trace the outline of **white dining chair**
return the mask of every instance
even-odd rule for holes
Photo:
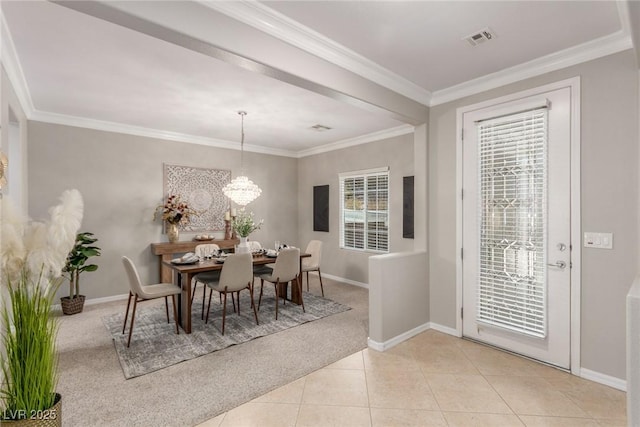
[[[247,241],[247,244],[250,252],[254,252],[259,250],[262,249],[262,246],[260,242],[258,241],[253,240],[251,241]]]
[[[206,295],[206,283],[214,282],[218,280],[220,276],[220,270],[209,271],[196,274],[193,279],[194,285],[191,297],[191,304],[193,304],[195,294],[198,283],[203,283],[203,301],[201,313],[201,319],[204,319],[204,306]],[[194,250],[196,255],[199,259],[210,258],[220,250],[219,245],[210,243],[208,244],[201,244],[196,246]]]
[[[181,288],[171,283],[163,283],[148,285],[143,285],[136,268],[133,262],[127,257],[123,255],[122,260],[129,280],[130,290],[123,327],[123,334],[125,333],[126,325],[132,296],[134,301],[127,345],[129,348],[133,330],[137,303],[139,302],[151,300],[159,298],[165,298],[165,305],[168,323],[169,321],[167,296],[172,296],[173,309],[176,326],[176,334],[179,334],[177,311],[175,296],[181,293]]]
[[[267,264],[265,265],[256,265],[253,267],[254,277],[258,277],[263,274],[270,274],[273,270],[273,264]],[[247,241],[251,252],[257,251],[263,248],[260,242],[256,241]]]
[[[223,297],[222,334],[223,336],[225,332],[227,298],[227,294],[238,292],[238,299],[237,312],[240,316],[240,303],[239,292],[245,289],[249,289],[252,306],[257,326],[259,323],[257,313],[253,300],[253,290],[251,283],[253,279],[252,256],[250,253],[240,253],[227,256],[224,262],[219,279],[218,281],[206,283],[212,291],[209,296],[209,300],[205,322],[207,324],[210,312],[211,299],[213,291],[219,292]]]
[[[319,240],[311,240],[307,246],[306,252],[312,256],[308,257],[302,258],[301,272],[306,273],[307,287],[307,291],[309,291],[309,271],[317,271],[320,283],[322,296],[324,297],[324,293],[323,286],[320,269],[320,265],[322,252],[322,248],[323,242]]]
[[[276,321],[278,318],[279,290],[280,284],[291,282],[295,281],[299,290],[301,303],[304,313],[305,311],[304,302],[302,296],[302,287],[298,279],[300,268],[300,249],[296,248],[287,248],[281,250],[278,255],[271,274],[264,274],[260,276],[261,282],[261,286],[258,307],[259,310],[263,293],[264,280],[273,283],[275,288],[276,304]],[[286,301],[286,295],[284,297]]]

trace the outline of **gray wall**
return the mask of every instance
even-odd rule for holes
[[[34,218],[45,217],[48,207],[54,204],[63,190],[76,187],[84,196],[85,210],[82,230],[95,232],[104,254],[95,260],[99,267],[98,271],[81,275],[81,291],[89,298],[104,297],[128,293],[128,286],[120,258],[126,254],[137,264],[143,281],[158,281],[158,258],[151,254],[149,243],[167,241],[160,222],[152,220],[154,208],[163,201],[163,163],[223,169],[231,169],[233,177],[239,173],[240,151],[79,128],[31,121],[29,127],[28,169],[29,173],[29,213]],[[251,240],[260,240],[271,246],[275,239],[294,242],[297,237],[297,159],[245,152],[245,168],[249,177],[263,189],[262,196],[246,208],[265,220],[264,228],[250,235]],[[194,235],[182,233],[181,240],[190,240]],[[68,292],[68,286],[62,285],[61,296]]]
[[[637,67],[633,52],[629,51],[613,55],[431,108],[429,127],[429,243],[430,258],[431,322],[455,328],[456,285],[455,274],[456,251],[455,247],[456,219],[455,169],[456,163],[456,108],[568,78],[581,76],[581,197],[582,231],[614,232],[614,250],[582,249],[581,367],[618,378],[625,378],[625,297],[637,271],[638,249],[638,82]]]
[[[300,244],[304,247],[311,239],[323,240],[323,249],[322,272],[361,283],[368,283],[368,257],[375,253],[349,250],[339,248],[339,173],[386,166],[390,166],[390,252],[413,251],[413,239],[402,239],[402,177],[413,175],[414,168],[413,161],[414,154],[413,133],[392,138],[306,157],[299,159],[298,168],[298,215]],[[313,186],[330,184],[329,232],[313,232]]]

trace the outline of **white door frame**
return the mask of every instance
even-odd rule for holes
[[[463,118],[464,113],[524,98],[567,87],[571,89],[570,147],[571,187],[571,259],[572,263],[570,288],[571,296],[570,302],[571,340],[570,350],[571,354],[571,373],[580,376],[580,353],[581,313],[580,309],[581,293],[581,244],[580,161],[580,76],[568,79],[474,104],[458,108],[456,112],[456,261],[456,329],[458,336],[462,336],[462,320],[461,313],[463,297],[463,286],[462,241],[463,223],[462,200],[463,166],[463,144],[462,140]]]

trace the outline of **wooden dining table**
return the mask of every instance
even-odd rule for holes
[[[175,264],[170,261],[163,261],[162,264],[173,271],[173,283],[180,287],[182,291],[178,296],[178,315],[179,321],[185,333],[190,334],[192,327],[191,304],[192,280],[196,274],[209,271],[221,270],[224,264],[212,259],[198,262],[191,264]],[[277,258],[261,255],[253,257],[253,266],[275,263]],[[292,286],[290,301],[299,305],[303,302],[297,286]],[[282,283],[279,291],[286,299],[288,283]],[[300,265],[302,262],[302,258],[310,257],[312,254],[304,253],[300,253]],[[301,284],[301,272],[299,272],[297,279]]]

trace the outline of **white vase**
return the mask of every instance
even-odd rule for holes
[[[237,247],[237,253],[249,253],[250,251],[249,246],[247,242],[247,237],[240,237],[240,242]]]

